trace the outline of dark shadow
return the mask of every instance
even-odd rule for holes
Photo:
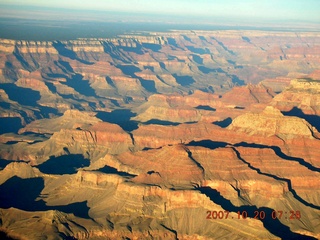
[[[191,43],[193,43],[193,42],[190,38],[185,35],[182,35],[183,38],[187,41]]]
[[[161,50],[162,46],[160,44],[146,43],[142,43],[142,47],[148,49],[152,50],[154,52],[159,52]]]
[[[84,202],[79,202],[73,203],[63,206],[48,206],[46,207],[50,209],[48,210],[56,210],[67,213],[72,213],[76,216],[83,218],[89,219],[91,217],[88,215],[88,211],[91,209],[87,206],[87,201],[82,201]]]
[[[1,89],[5,90],[10,100],[15,101],[22,105],[30,106],[34,106],[38,105],[37,102],[41,97],[39,92],[28,88],[25,88],[19,87],[14,84],[1,84],[0,87]]]
[[[14,48],[13,54],[23,67],[25,69],[31,72],[32,71],[34,70],[24,58],[22,54],[20,52],[16,44],[15,46],[15,50]]]
[[[119,60],[125,63],[128,63],[132,61],[121,51],[119,51],[119,47],[114,45],[114,44],[110,42],[105,41],[103,42],[102,43],[104,50],[104,52],[108,54],[113,58],[111,59]]]
[[[55,94],[56,92],[57,94],[57,90],[54,84],[51,82],[46,81],[45,84],[51,92]]]
[[[48,74],[48,76],[53,77],[58,77],[57,75],[61,77],[66,79],[66,82],[62,82],[60,83],[68,86],[74,89],[78,93],[88,97],[94,97],[98,98],[99,96],[96,95],[95,91],[91,87],[88,80],[84,80],[82,79],[82,75],[78,74],[73,75],[71,79],[64,75],[63,74]],[[59,93],[59,94],[62,98],[67,99],[76,100],[73,102],[80,102],[79,104],[75,103],[74,103],[72,107],[79,110],[85,110],[81,105],[80,103],[88,103],[91,108],[97,104],[93,102],[89,102],[80,97],[76,96],[74,95],[76,94],[65,94]],[[56,109],[48,107],[38,106],[40,108],[41,112],[43,111],[51,114],[58,115],[62,115]],[[52,85],[54,84],[46,82],[48,83],[49,90],[50,88],[55,94],[56,88]],[[100,106],[102,106],[103,108],[104,104],[100,101],[99,100]]]
[[[0,117],[0,135],[6,133],[10,133],[10,132],[14,133],[18,133],[18,130],[23,127],[21,123],[21,119],[17,117]]]
[[[179,240],[177,231],[168,227],[163,224],[160,224],[162,227],[171,232],[174,234],[175,238],[174,240]]]
[[[233,67],[236,69],[243,69],[244,67],[240,65],[238,65]]]
[[[65,234],[61,232],[58,233],[58,234],[61,239],[66,240],[76,240],[78,239],[72,236],[68,236]],[[68,226],[67,224],[66,226]]]
[[[188,155],[188,157],[195,165],[196,163],[196,166],[200,169],[201,169],[202,174],[204,174],[205,170],[203,166],[202,167],[201,163],[196,160],[193,156],[192,152],[186,147],[184,147],[184,148]],[[204,178],[204,175],[203,176]]]
[[[168,37],[167,40],[168,40],[168,44],[175,47],[175,48],[182,49],[177,43],[175,39],[173,38]]]
[[[64,115],[60,113],[59,113],[57,109],[50,107],[38,105],[37,108],[41,111],[36,111],[34,112],[38,119],[39,118],[50,118],[53,116],[51,115],[60,116]]]
[[[242,38],[245,42],[250,43],[251,43],[251,41],[248,37],[242,36]]]
[[[272,149],[278,157],[289,161],[293,161],[297,162],[301,165],[307,168],[312,171],[320,172],[320,168],[318,168],[307,162],[302,158],[295,157],[289,156],[283,153],[280,147],[276,146],[269,146],[260,144],[252,143],[241,142],[233,145],[236,147],[246,147],[264,149],[262,148]]]
[[[199,88],[198,90],[202,91],[206,93],[214,93],[215,91],[215,90],[212,86],[208,86],[205,88]]]
[[[69,99],[76,100],[73,94],[58,94],[65,99]],[[74,104],[74,107],[79,110],[81,110],[75,106],[78,104]],[[82,110],[84,110],[83,107]],[[81,106],[80,104],[79,106]]]
[[[6,233],[2,231],[0,231],[0,239],[3,240],[19,240],[17,238],[13,238],[8,236],[7,233]]]
[[[297,240],[304,239],[317,239],[312,237],[292,232],[289,227],[281,223],[278,218],[272,219],[272,212],[275,211],[274,209],[263,207],[258,208],[255,206],[244,205],[239,207],[233,205],[230,200],[225,198],[216,190],[209,187],[202,187],[197,189],[203,194],[210,198],[210,200],[216,204],[220,205],[224,210],[231,212],[236,212],[234,213],[240,212],[240,216],[239,220],[242,219],[242,213],[245,212],[247,213],[248,217],[253,218],[255,217],[255,211],[262,212],[263,210],[266,215],[264,219],[257,219],[262,222],[264,226],[269,232],[282,239],[292,239],[290,240],[297,239]]]
[[[234,109],[242,110],[246,108],[245,107],[239,106],[235,106]]]
[[[97,107],[97,103],[93,102],[89,102],[88,104],[90,108],[91,107],[92,109],[96,109]]]
[[[186,87],[194,83],[196,81],[190,76],[178,76],[177,74],[173,74],[173,76],[176,80],[176,82],[182,86]]]
[[[138,123],[135,121],[131,121],[130,118],[136,116],[136,114],[131,112],[131,110],[127,109],[116,109],[118,110],[114,110],[111,112],[105,112],[99,111],[96,116],[98,118],[105,122],[113,123],[118,125],[123,129],[126,131],[132,131],[138,128]]]
[[[9,141],[5,143],[8,145],[13,145],[21,141]]]
[[[153,148],[149,147],[145,147],[141,150],[144,151],[146,151],[156,149],[160,149],[163,147]],[[172,144],[167,145],[170,146],[172,146]]]
[[[18,76],[16,68],[13,66],[11,62],[7,61],[6,60],[4,68],[2,68],[2,73],[5,78],[10,79],[14,81],[18,80],[19,77]]]
[[[117,68],[121,69],[121,70],[123,73],[139,80],[143,88],[150,92],[155,93],[157,92],[154,81],[150,80],[146,80],[142,78],[137,76],[135,73],[137,72],[141,72],[141,69],[133,65],[117,65]]]
[[[236,55],[235,54],[232,50],[230,50],[221,42],[216,39],[217,38],[211,37],[211,39],[216,41],[225,51],[232,55]]]
[[[165,64],[163,62],[159,62],[160,67],[165,70],[167,70]]]
[[[236,85],[241,86],[245,85],[245,81],[240,79],[239,78],[239,77],[235,75],[231,75],[232,82]]]
[[[124,96],[123,99],[124,103],[128,104],[134,101],[132,97],[130,96]],[[117,102],[116,103],[112,102],[114,104],[119,107],[120,107],[119,103],[115,100],[113,100]]]
[[[71,59],[73,60],[77,59],[77,56],[75,52],[65,47],[67,46],[59,41],[56,41],[52,43],[53,47],[57,50],[60,55]]]
[[[69,63],[65,61],[59,60],[57,63],[57,65],[61,68],[64,73],[73,72],[74,72],[73,68],[71,67],[70,63]]]
[[[6,166],[12,162],[14,162],[14,161],[2,159],[0,159],[0,169],[4,169]]]
[[[79,58],[75,52],[67,48],[66,45],[59,41],[54,41],[52,44],[53,47],[58,51],[59,55],[69,58],[73,60],[76,60],[84,64],[91,65],[94,63],[89,62]]]
[[[149,121],[143,123],[146,125],[154,124],[156,125],[171,126],[177,126],[181,123],[168,121],[156,119],[150,119],[152,120],[147,120]]]
[[[290,111],[284,112],[286,111],[281,112],[286,116],[294,116],[305,119],[306,121],[316,128],[319,133],[320,131],[320,116],[318,115],[310,115],[304,114],[302,110],[297,107],[293,107]]]
[[[174,61],[175,60],[179,62],[184,62],[186,61],[182,59],[178,59],[176,56],[170,55],[168,55],[167,58],[169,61]]]
[[[215,69],[208,68],[204,66],[198,66],[198,68],[201,72],[205,74],[214,73],[226,73],[225,71],[220,68],[213,68]]]
[[[0,107],[4,109],[10,109],[10,104],[6,102],[0,102]]]
[[[47,73],[47,76],[50,78],[63,78],[67,79],[67,76],[65,74],[59,73]]]
[[[212,43],[207,41],[207,39],[203,36],[199,36],[199,39],[207,43],[208,44],[212,45]],[[209,49],[208,50],[209,52]]]
[[[74,104],[73,107],[78,110],[83,111],[85,111],[84,107],[80,104]],[[76,99],[71,95],[72,96],[71,99]]]
[[[35,138],[37,137],[44,138],[48,139],[48,138],[52,136],[52,134],[45,133],[41,134],[43,133],[28,132],[24,132],[21,134],[19,135],[30,136],[31,136]]]
[[[119,171],[116,169],[112,167],[106,165],[105,167],[104,165],[104,167],[97,170],[96,171],[102,172],[108,174],[116,174],[123,177],[129,177],[131,178],[137,176],[137,175],[130,174],[126,172]]]
[[[155,82],[152,80],[147,80],[143,79],[140,77],[138,77],[139,80],[143,88],[144,88],[148,91],[152,93],[157,93],[157,90],[155,86]]]
[[[141,44],[137,43],[136,46],[137,47],[129,47],[121,46],[117,48],[121,49],[126,52],[131,52],[135,53],[139,55],[143,55],[144,53],[142,49],[142,48]]]
[[[187,49],[192,52],[195,53],[202,55],[205,54],[209,54],[210,52],[207,48],[203,49],[204,48],[196,48],[192,46],[186,46]]]
[[[203,59],[199,56],[194,54],[190,55],[192,56],[193,61],[197,63],[198,64],[203,64]]]
[[[142,67],[146,70],[149,70],[153,72],[154,72],[154,67],[152,66],[144,66]]]
[[[47,161],[37,166],[39,170],[43,173],[50,174],[55,174],[59,175],[68,174],[72,174],[76,173],[79,168],[86,167],[90,165],[90,161],[89,160],[84,158],[83,155],[79,154],[71,154],[69,155],[65,155],[57,157],[55,157],[51,156]]]
[[[97,97],[96,93],[95,92],[91,87],[88,80],[84,80],[82,75],[80,74],[74,74],[70,80],[70,78],[66,78],[67,81],[64,83],[62,81],[62,84],[64,84],[76,90],[79,93],[85,96],[91,97],[89,96]]]
[[[41,192],[44,187],[44,180],[41,178],[36,178],[22,179],[18,177],[14,176],[1,185],[0,186],[0,208],[5,208],[5,209],[13,207],[26,211],[41,211],[56,210],[61,211],[67,213],[72,213],[77,216],[83,218],[89,218],[88,212],[89,210],[86,201],[82,202],[74,203],[64,206],[47,206],[43,200],[35,200],[39,197],[41,197]]]
[[[29,145],[32,145],[37,143],[44,142],[41,140],[36,140],[32,142],[28,142]]]
[[[184,122],[183,124],[194,124],[198,122],[199,121],[192,121],[188,122]]]
[[[318,206],[312,203],[308,202],[299,196],[293,188],[292,185],[291,180],[286,178],[279,177],[279,176],[268,173],[263,172],[258,168],[255,167],[251,165],[251,163],[242,158],[240,152],[234,147],[232,147],[232,148],[236,154],[238,159],[244,163],[251,169],[257,172],[258,174],[272,178],[278,181],[282,181],[287,183],[288,189],[292,194],[295,199],[306,206],[310,207],[314,209],[320,210],[320,206]]]
[[[44,181],[42,178],[38,178],[22,179],[18,177],[14,176],[3,183],[0,187],[0,204],[1,208],[7,208],[14,207],[22,210],[35,211],[38,209],[39,205],[35,200],[40,194],[44,187]]]
[[[211,107],[207,105],[200,105],[196,107],[196,109],[203,110],[212,111],[216,111],[216,109]]]
[[[116,87],[112,79],[108,76],[106,76],[106,80],[108,84],[109,85],[115,88],[116,88]]]
[[[217,121],[213,122],[213,124],[218,126],[222,128],[227,128],[232,122],[232,118],[229,117],[221,121]]]
[[[202,140],[200,141],[192,141],[186,145],[189,146],[199,146],[211,149],[213,150],[214,149],[227,147],[226,146],[229,144],[225,142],[218,142],[210,140]]]
[[[125,74],[135,78],[138,77],[134,74],[137,72],[141,72],[141,69],[133,65],[117,65],[116,67],[118,68]]]

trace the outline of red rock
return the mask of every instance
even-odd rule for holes
[[[47,133],[52,135],[54,132],[58,132],[62,129],[74,129],[83,127],[87,127],[89,125],[94,124],[102,120],[100,120],[93,116],[95,113],[83,112],[76,110],[68,110],[64,112],[63,116],[55,118],[49,119],[43,119],[34,121],[29,124],[25,127],[19,130],[19,134],[27,132],[31,132],[43,134]]]
[[[255,85],[249,84],[249,85],[242,87],[234,87],[231,91],[224,94],[221,101],[222,101],[227,104],[233,104],[236,106],[245,107],[255,103],[268,103],[272,100],[275,95],[275,94],[271,89],[266,87],[261,84],[259,85]]]
[[[251,135],[259,135],[270,136],[275,135],[282,139],[299,138],[313,138],[313,133],[311,125],[304,120],[297,117],[289,117],[283,116],[279,110],[269,106],[260,114],[254,113],[247,113],[238,117],[234,119],[232,123],[228,128],[235,131],[244,132]]]
[[[319,132],[301,118],[283,115],[280,111],[289,111],[295,107],[308,115],[318,116],[318,71],[308,74],[319,66],[319,34],[315,32],[304,33],[248,31],[173,31],[166,33],[134,34],[119,36],[112,39],[80,39],[62,42],[68,50],[72,52],[73,57],[62,56],[50,42],[0,40],[0,82],[13,84],[38,91],[41,97],[36,106],[24,107],[11,100],[9,92],[1,91],[1,117],[19,117],[29,123],[16,134],[9,133],[0,135],[0,159],[28,161],[28,163],[10,163],[1,171],[0,181],[3,185],[14,176],[24,179],[42,178],[45,187],[39,192],[32,213],[13,208],[0,210],[1,231],[17,234],[17,238],[36,239],[44,236],[61,237],[115,239],[125,238],[140,239],[150,238],[163,239],[213,239],[223,236],[228,239],[270,239],[277,238],[262,221],[250,217],[243,221],[238,219],[236,211],[229,214],[235,219],[206,220],[207,211],[225,212],[228,208],[220,200],[241,209],[250,204],[251,209],[263,207],[284,211],[301,211],[301,221],[288,221],[280,219],[282,226],[289,231],[319,238],[318,212],[319,200],[318,196],[320,157]],[[76,174],[54,175],[41,173],[39,164],[58,156],[78,153],[90,160],[90,166],[77,170]],[[138,128],[129,133],[116,124],[104,122],[95,117],[98,111],[108,112],[110,116],[115,112],[110,110],[127,109],[132,110],[130,121],[138,120]],[[40,120],[39,109],[45,106],[52,108],[65,115]],[[61,206],[80,206],[86,216],[78,217],[50,209],[69,209]],[[189,85],[180,84],[176,76],[191,76],[195,82]],[[217,191],[218,198],[212,198],[200,191],[201,186]],[[296,78],[286,90],[276,96],[268,87],[280,90],[289,83],[288,78]],[[165,121],[172,125],[147,124],[152,119]],[[238,83],[256,83],[265,80],[262,84],[233,87]],[[233,121],[227,128],[216,126],[223,121]],[[43,135],[35,137],[24,133],[32,131]],[[119,116],[119,124],[125,123],[126,116]],[[79,86],[72,81],[74,76],[79,76]],[[132,72],[126,72],[121,66],[132,67]],[[35,208],[43,203],[44,212]],[[146,44],[151,44],[160,50],[155,51]],[[34,200],[26,199],[28,205]],[[88,87],[89,94],[84,94]],[[79,111],[72,108],[84,109]]]
[[[290,86],[284,90],[281,94],[277,95],[272,102],[272,105],[276,107],[282,111],[289,111],[293,109],[293,108],[297,108],[301,110],[305,114],[316,115],[320,114],[319,96],[320,90],[320,81],[307,78],[296,79],[291,81]]]

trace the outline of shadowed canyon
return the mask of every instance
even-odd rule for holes
[[[35,41],[0,39],[0,238],[13,239],[320,239],[320,32],[293,32],[248,30],[186,31],[173,30],[166,32],[136,32],[111,38],[85,38],[73,40]]]

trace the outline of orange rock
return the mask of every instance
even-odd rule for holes
[[[297,79],[291,81],[290,86],[286,88],[283,92],[275,97],[271,104],[276,107],[282,111],[289,111],[295,108],[300,109],[302,113],[312,115],[319,115],[320,113],[319,97],[320,89],[320,80],[315,80],[308,78],[301,78]]]
[[[284,116],[279,110],[269,106],[260,114],[252,113],[247,113],[243,115],[239,116],[233,120],[232,124],[228,128],[231,130],[237,131],[244,132],[251,135],[259,135],[270,136],[275,135],[283,139],[293,138],[297,137],[298,138],[304,137],[309,138],[313,138],[313,134],[311,125],[304,120],[297,117],[288,117]]]

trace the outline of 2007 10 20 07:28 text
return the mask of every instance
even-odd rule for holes
[[[271,216],[267,216],[267,214],[263,211],[259,211],[257,210],[253,212],[253,218],[251,213],[250,217],[254,219],[258,219],[262,220],[266,218],[267,217],[271,217],[271,219],[279,219],[283,218],[292,220],[295,219],[299,220],[301,218],[301,214],[300,211],[292,211],[292,210],[288,212],[279,210],[275,211],[277,210],[272,211]],[[245,219],[249,216],[247,211],[237,211],[237,216],[235,217],[230,217],[229,215],[230,211],[209,211],[205,212],[207,213],[206,219],[226,219],[230,218],[235,219]]]

